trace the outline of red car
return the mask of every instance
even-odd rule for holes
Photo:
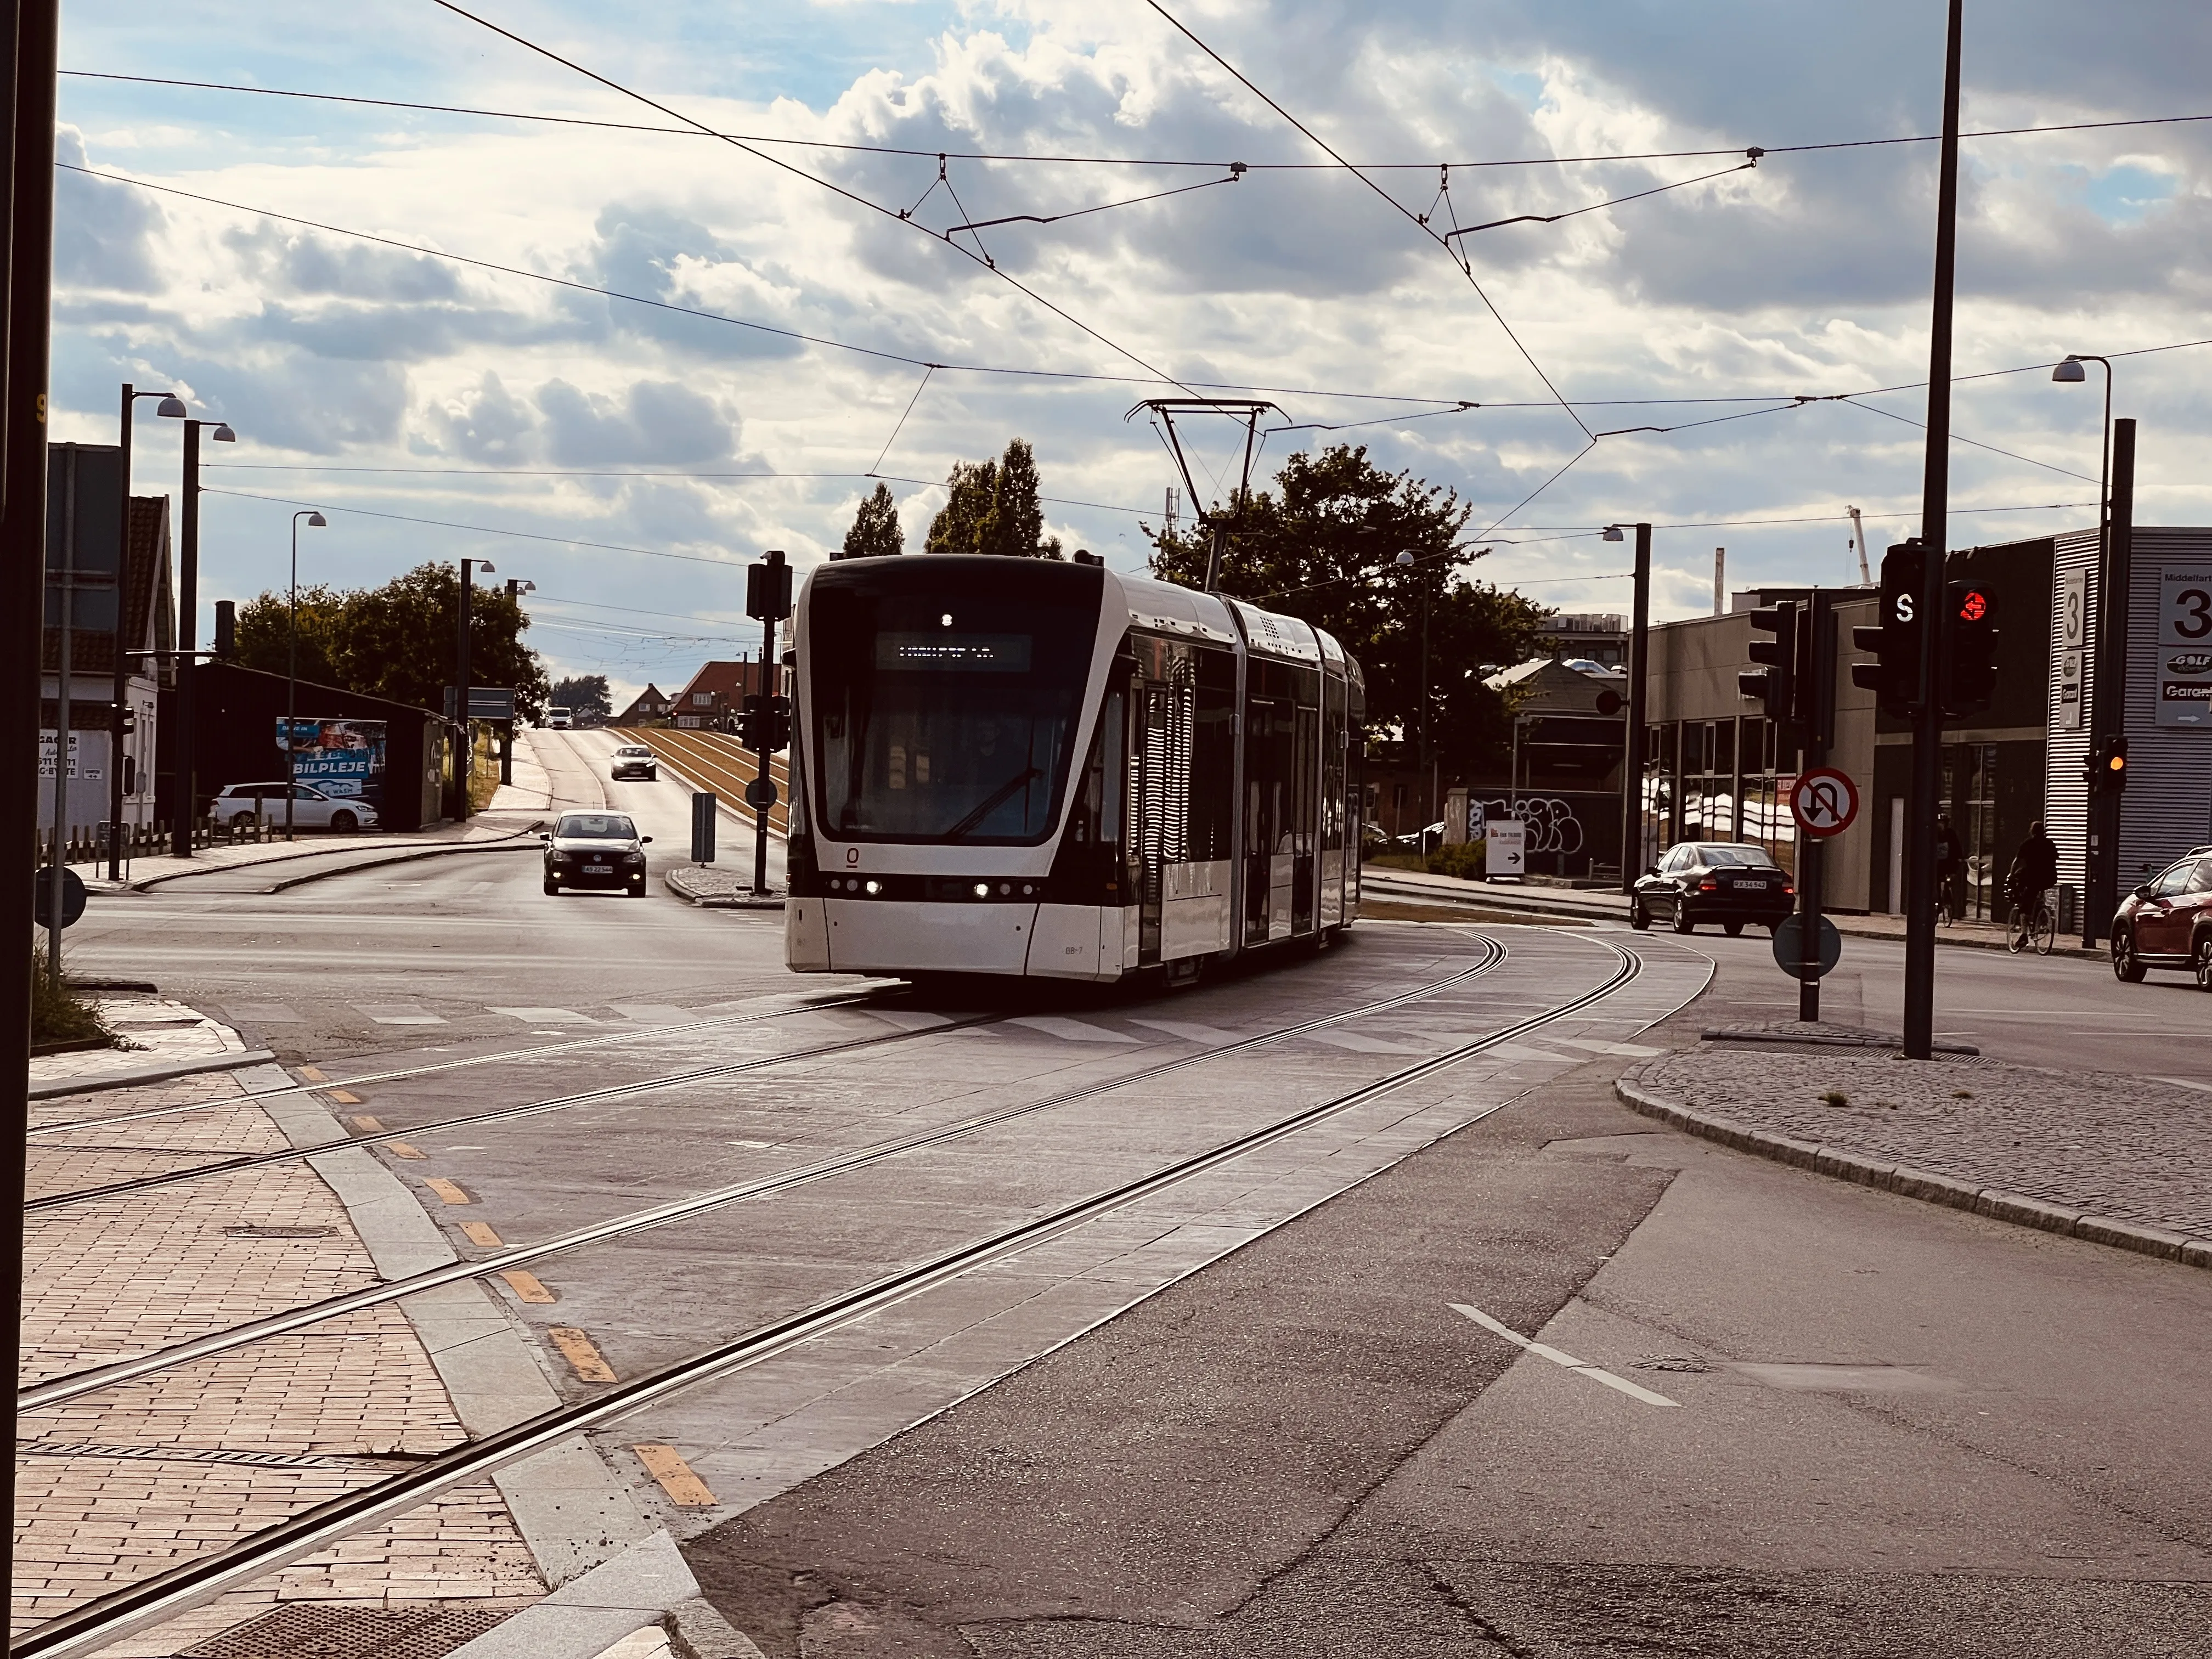
[[[2125,982],[2141,982],[2149,967],[2192,970],[2199,988],[2212,993],[2212,846],[2199,846],[2134,890],[2119,906],[2112,927],[2112,964],[2116,977]]]

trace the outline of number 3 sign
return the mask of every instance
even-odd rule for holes
[[[2160,570],[2160,629],[2157,655],[2155,724],[2160,726],[2212,730],[2212,563],[2165,564]]]

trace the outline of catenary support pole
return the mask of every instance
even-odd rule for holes
[[[1632,611],[1630,631],[1626,720],[1622,788],[1621,886],[1624,893],[1632,893],[1643,866],[1644,804],[1643,791],[1647,696],[1646,692],[1651,545],[1651,525],[1639,522],[1635,527]]]
[[[58,991],[62,982],[62,942],[70,783],[75,769],[71,748],[74,595],[76,574],[77,505],[80,450],[76,445],[65,446],[63,459],[60,555],[58,579],[52,584],[58,610],[55,719],[56,749],[52,799],[52,843],[47,872],[48,893],[46,971],[49,983]]]
[[[1950,428],[1963,0],[1948,0],[1942,130],[1921,538],[1925,551],[1917,704],[1913,736],[1906,865],[1907,924],[1904,996],[1904,1051],[1910,1059],[1928,1060],[1932,1054],[1936,932],[1936,825],[1942,739],[1948,510],[1948,465]]]
[[[471,607],[474,560],[463,558],[459,566],[457,672],[454,710],[460,744],[455,769],[458,785],[455,819],[465,820],[470,816],[472,789],[473,741],[470,708]]]
[[[116,616],[112,640],[112,653],[108,767],[108,878],[119,882],[122,873],[124,775],[129,659],[125,655],[125,635],[131,591],[130,478],[135,388],[129,383],[122,384],[120,402]]]
[[[2106,594],[2112,592],[2111,553],[2113,375],[2108,357],[2083,355],[2080,360],[2098,362],[2104,369],[2103,424],[2100,442],[2099,541],[2096,562],[2096,632],[2092,641],[2093,656],[2091,706],[2087,711],[2089,753],[2094,757],[2107,728],[2100,723],[2100,703],[2094,685],[2101,681]],[[2103,795],[2098,784],[2085,766],[2085,787],[2087,790],[2085,855],[2081,922],[2083,948],[2095,948],[2106,931],[2106,922],[2089,899],[2095,884],[2095,842]]]
[[[2130,584],[2136,434],[2136,422],[2124,418],[2112,423],[2110,509],[2097,608],[2098,634],[2091,726],[2093,757],[2105,741],[2126,735],[2129,596]],[[2086,941],[2092,945],[2108,936],[2120,894],[2129,885],[2122,868],[2120,843],[2124,795],[2106,779],[2099,779],[2091,796],[2088,869],[2084,899]]]
[[[0,951],[0,1184],[14,1215],[0,1233],[0,1367],[12,1377],[21,1364],[21,1202],[26,1166],[33,883],[21,878],[34,867],[46,530],[46,439],[58,0],[0,0],[0,89],[9,100],[0,129],[0,190],[6,191],[6,355],[0,393],[0,870],[17,872],[0,884],[0,939],[15,940]],[[9,1458],[0,1493],[12,1514],[15,1477]],[[6,1407],[8,1439],[15,1440],[18,1420],[11,1393]],[[12,1589],[12,1558],[0,1574],[0,1594]]]

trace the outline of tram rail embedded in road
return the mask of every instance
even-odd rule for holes
[[[1159,1193],[1591,1006],[1632,982],[1644,968],[1641,955],[1607,939],[1597,940],[1620,960],[1605,982],[1558,1005],[1121,1185],[911,1267],[903,1268],[642,1376],[609,1386],[593,1399],[556,1408],[430,1456],[413,1468],[324,1502],[226,1547],[88,1601],[27,1632],[11,1645],[13,1659],[76,1659],[404,1513],[443,1492],[474,1481],[584,1431],[605,1426],[684,1390],[757,1364],[965,1274],[1036,1248],[1131,1203]]]

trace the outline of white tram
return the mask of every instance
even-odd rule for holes
[[[928,555],[831,562],[811,573],[797,603],[786,961],[796,972],[974,973],[1108,982],[1147,972],[1180,983],[1212,959],[1329,937],[1357,915],[1363,677],[1334,638],[1302,621],[1170,584],[1116,574],[1097,562]]]

